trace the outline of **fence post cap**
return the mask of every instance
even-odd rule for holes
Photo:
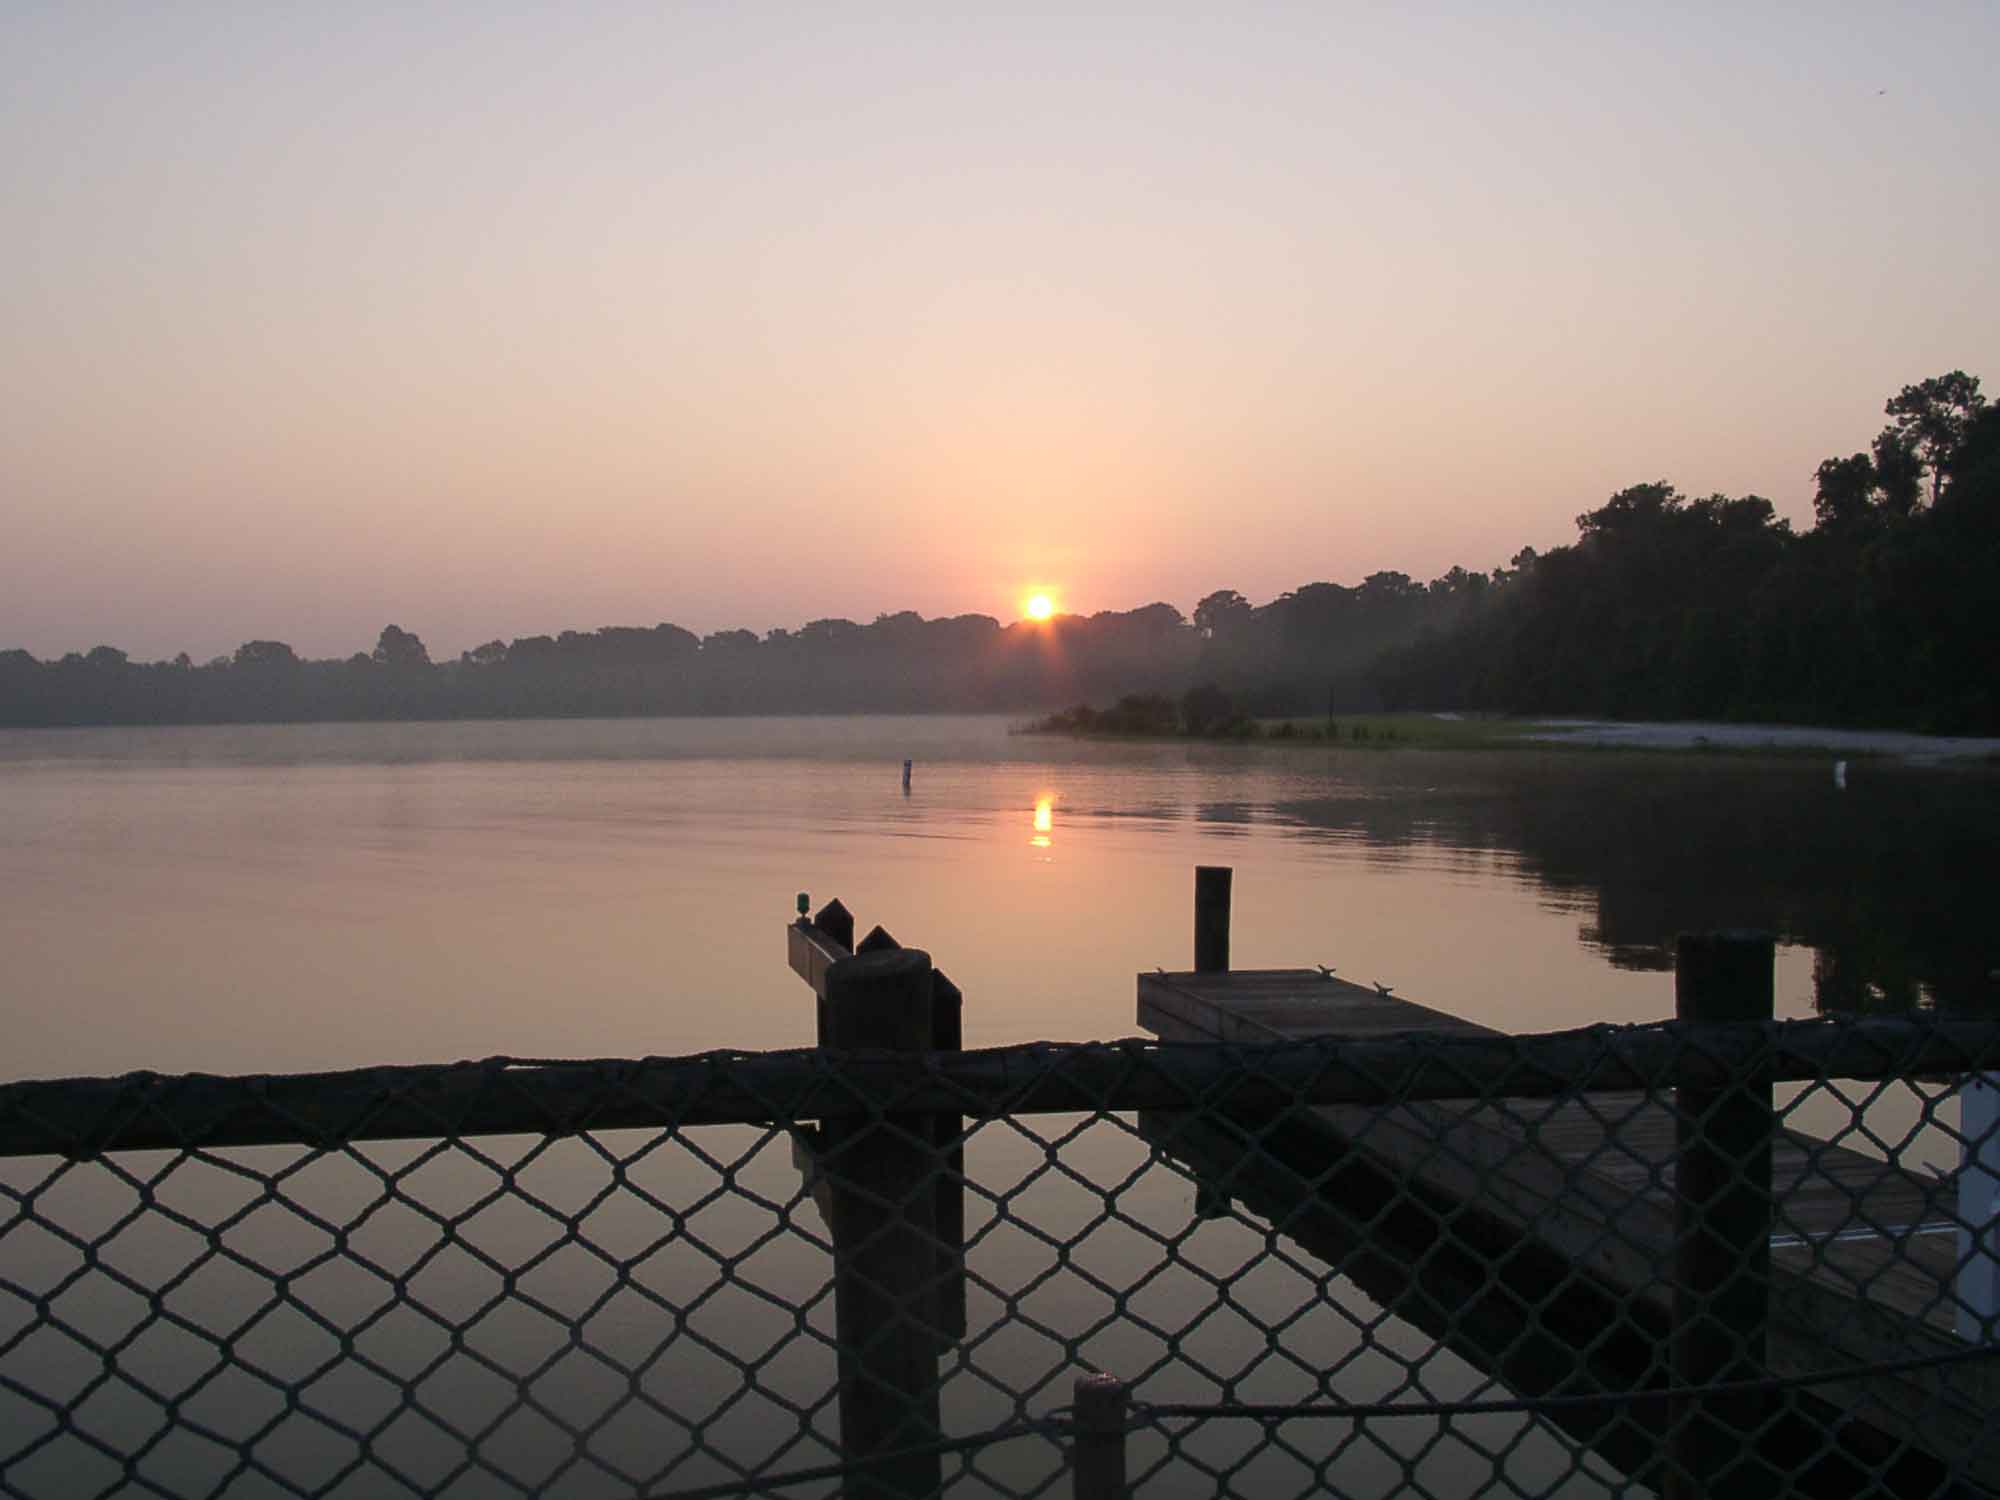
[[[1114,1429],[1122,1426],[1129,1399],[1129,1388],[1126,1382],[1115,1375],[1094,1371],[1078,1373],[1073,1386],[1076,1416],[1080,1425],[1087,1429]]]

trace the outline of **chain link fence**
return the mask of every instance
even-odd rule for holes
[[[904,1053],[880,1046],[583,1063],[518,1060],[295,1077],[74,1080],[0,1087],[0,1492],[15,1496],[740,1495],[1244,1495],[1978,1494],[2000,1489],[1993,1313],[1993,1120],[1980,1077],[2000,1069],[2000,1026],[1931,1016],[1236,1045],[1149,1042]]]

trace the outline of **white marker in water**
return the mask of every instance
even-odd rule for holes
[[[1834,772],[1834,781],[1836,788],[1844,790],[1847,785],[1847,762],[1843,759],[1835,761]]]

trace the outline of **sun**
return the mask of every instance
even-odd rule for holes
[[[1055,611],[1054,603],[1048,594],[1039,592],[1030,596],[1026,602],[1026,613],[1029,618],[1039,621],[1045,621],[1051,618]]]

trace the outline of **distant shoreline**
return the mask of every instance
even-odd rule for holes
[[[1216,745],[1289,745],[1364,750],[1489,750],[1564,749],[1742,756],[1869,758],[1919,766],[1951,765],[1963,768],[2000,764],[2000,737],[1931,736],[1908,731],[1705,721],[1625,721],[1577,718],[1522,719],[1441,713],[1335,715],[1327,722],[1297,719],[1241,721],[1213,732],[1124,732],[1114,728],[1081,728],[1052,719],[1019,726],[1015,733],[1063,735],[1067,737]]]
[[[1514,750],[1693,755],[1851,758],[1960,769],[2000,768],[2000,737],[1935,736],[1900,730],[1710,721],[1625,721],[1567,717],[1530,718],[1446,713],[1340,714],[1329,720],[1300,717],[1238,720],[1214,731],[1191,734],[1181,730],[1127,730],[1060,723],[1063,714],[1029,721],[998,711],[904,711],[807,709],[789,713],[465,715],[429,718],[311,718],[0,726],[0,732],[31,736],[314,728],[318,729],[654,721],[675,722],[833,721],[878,718],[1003,720],[1007,736],[1054,736],[1082,740],[1214,746],[1240,745],[1373,751],[1454,750],[1488,752]]]
[[[1782,725],[1722,723],[1709,721],[1628,722],[1588,719],[1550,719],[1539,721],[1521,737],[1540,743],[1657,750],[1718,750],[1740,752],[1775,751],[1781,753],[1820,751],[1836,755],[1885,757],[1913,764],[2000,761],[2000,737],[1934,736],[1896,730],[1858,730]]]

